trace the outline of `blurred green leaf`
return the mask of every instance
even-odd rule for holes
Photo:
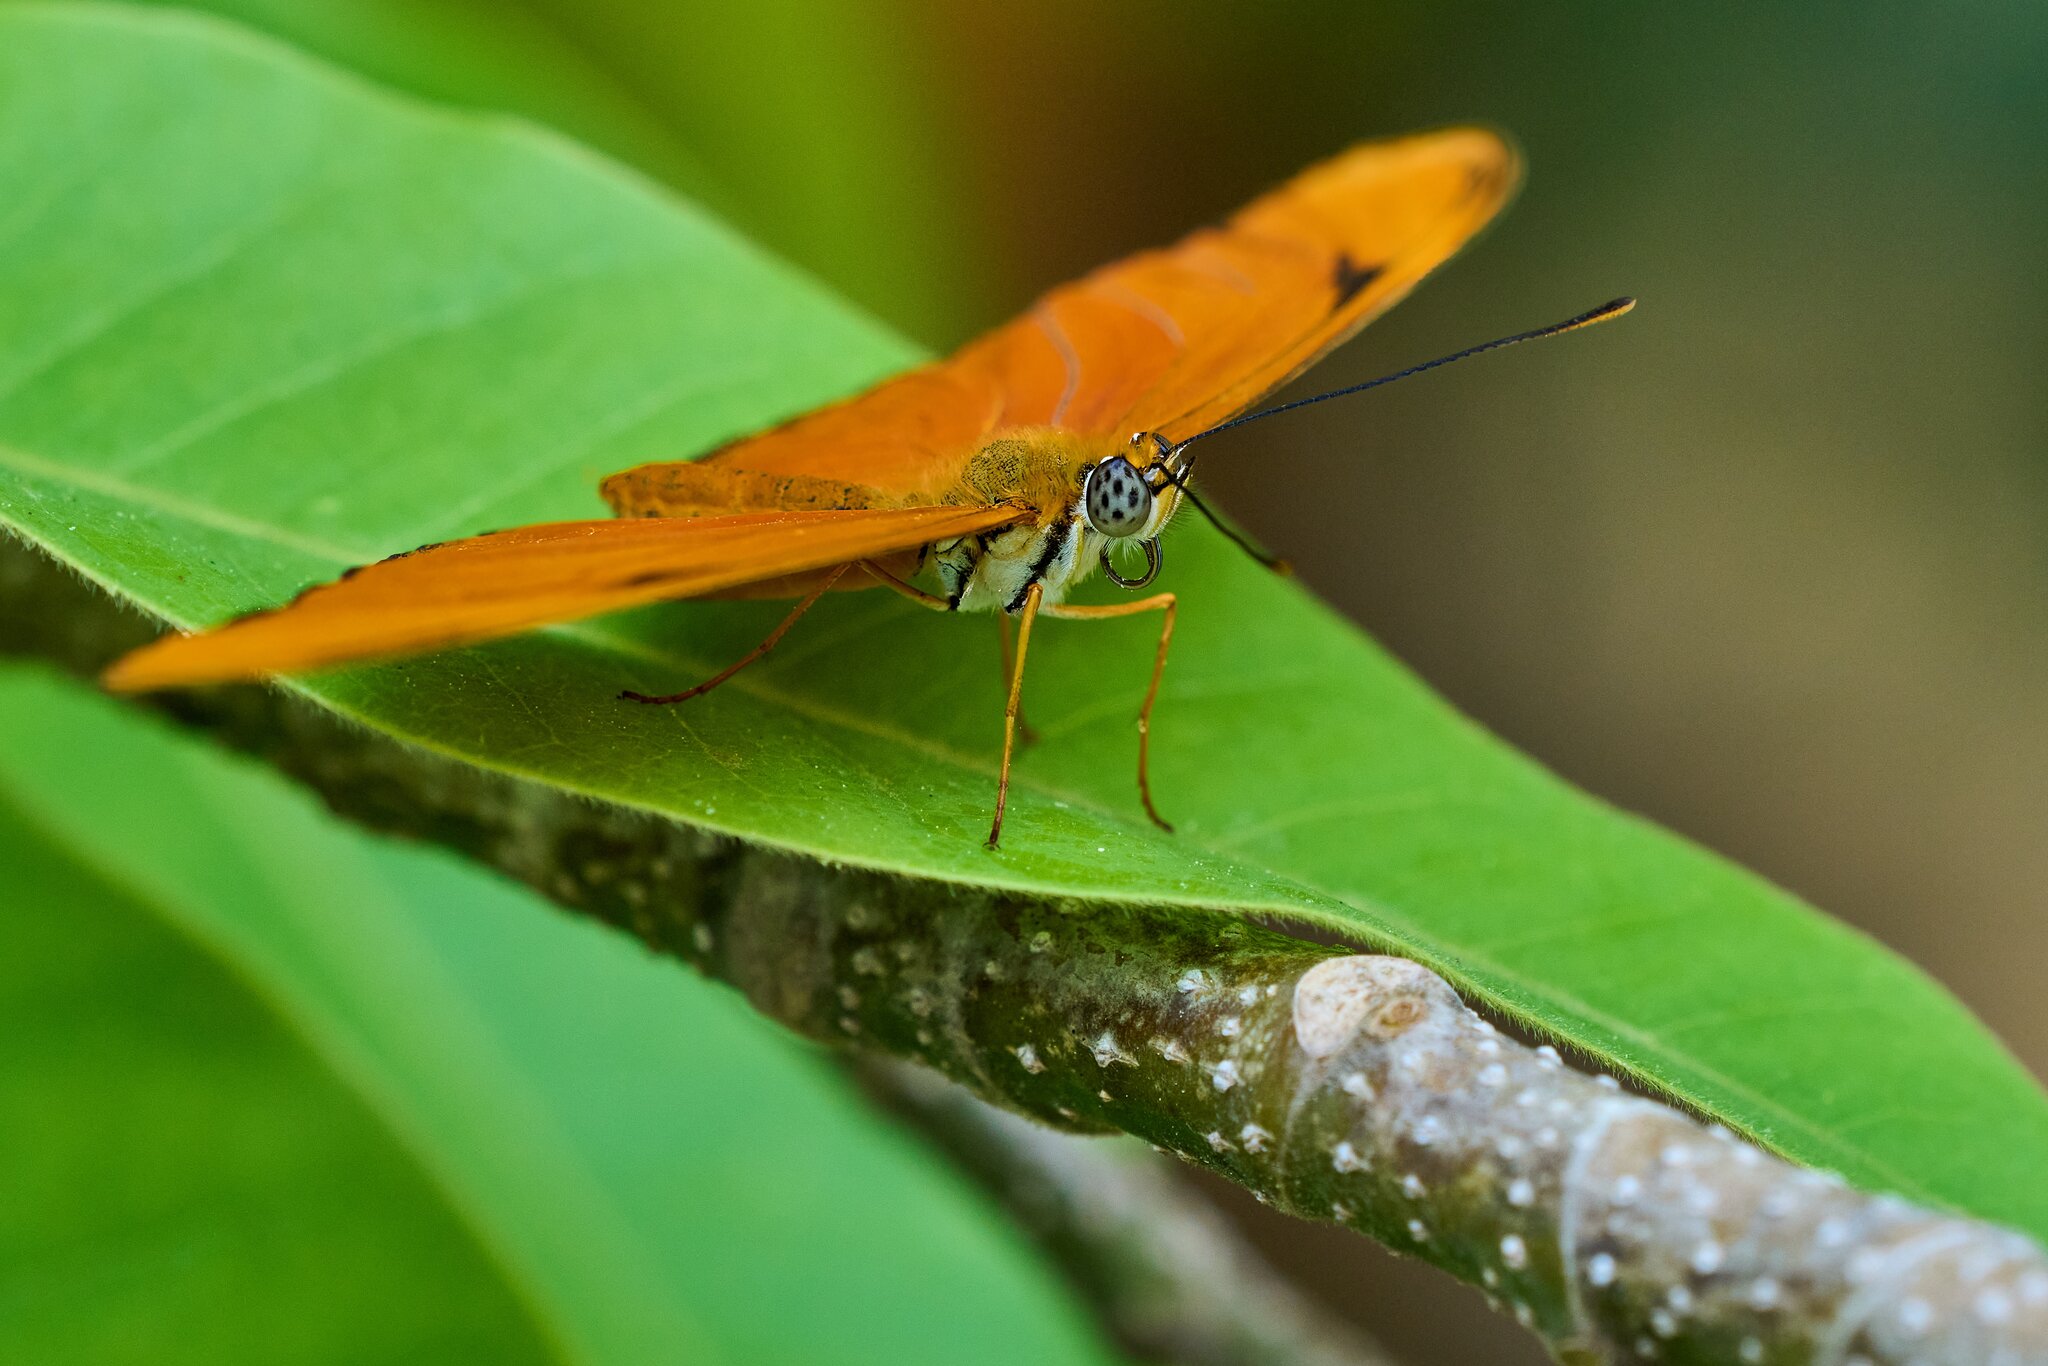
[[[0,668],[0,857],[9,890],[0,912],[0,1155],[9,1195],[0,1205],[0,1358],[11,1362],[487,1360],[500,1363],[1103,1361],[1078,1315],[997,1214],[865,1108],[841,1078],[723,989],[440,854],[389,844],[343,829],[280,781],[46,678]]]
[[[864,0],[762,0],[730,5],[653,5],[637,0],[150,0],[168,7],[211,12],[255,27],[373,79],[431,99],[529,117],[615,156],[708,204],[773,250],[803,265],[870,310],[927,340],[954,335],[966,322],[961,295],[969,286],[963,188],[944,154],[952,133],[938,113],[933,70],[914,30],[881,22]]]
[[[2048,1233],[2048,1188],[2032,1178],[2048,1137],[2048,1098],[1964,1009],[1907,964],[1744,872],[1579,794],[1461,719],[1392,660],[1289,583],[1266,577],[1193,526],[1170,545],[1168,579],[1186,604],[1155,732],[1156,782],[1176,837],[1141,819],[1130,782],[1151,625],[1050,623],[1034,645],[1029,708],[1046,741],[1023,758],[1003,852],[981,848],[991,797],[1000,701],[993,625],[923,613],[887,595],[846,595],[821,607],[771,659],[700,703],[660,711],[615,704],[618,688],[673,689],[739,656],[782,609],[696,603],[540,633],[486,648],[292,684],[376,729],[499,769],[827,859],[1076,901],[1194,904],[1310,922],[1420,958],[1480,998],[1799,1157],[1868,1183]],[[594,478],[642,459],[682,455],[855,387],[913,354],[703,218],[549,139],[411,108],[260,43],[203,24],[53,11],[8,20],[0,48],[0,178],[17,196],[0,233],[0,516],[55,557],[172,624],[191,627],[276,601],[347,564],[484,526],[595,513]]]
[[[513,113],[559,130],[699,198],[718,198],[720,188],[672,127],[590,53],[566,39],[535,0],[135,0],[154,7],[209,13],[264,31],[318,57],[424,98],[476,109]]]

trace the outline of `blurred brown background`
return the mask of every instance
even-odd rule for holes
[[[1219,440],[1203,471],[1222,502],[1332,599],[1476,717],[1586,787],[1753,866],[1909,955],[1959,992],[2036,1071],[2048,1065],[2048,410],[2040,380],[2048,364],[2048,9],[2029,0],[1668,6],[1460,3],[938,3],[934,0],[762,0],[742,7],[624,0],[525,0],[479,12],[475,0],[194,0],[431,97],[519,110],[562,127],[693,193],[924,343],[943,348],[1009,315],[1039,290],[1121,253],[1172,238],[1354,139],[1473,119],[1500,126],[1523,143],[1532,175],[1521,200],[1482,242],[1313,376],[1330,388],[1633,292],[1644,306],[1620,325],[1479,362]],[[1441,1276],[1392,1264],[1355,1238],[1289,1223],[1242,1203],[1278,1257],[1417,1363],[1537,1361],[1529,1339]]]

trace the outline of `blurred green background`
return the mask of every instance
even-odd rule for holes
[[[1633,292],[1644,306],[1622,325],[1481,362],[1218,440],[1203,471],[1222,503],[1468,712],[1583,785],[1749,864],[1905,952],[1957,990],[2039,1074],[2048,1071],[2048,565],[2048,297],[2039,222],[2048,204],[2048,10],[2015,1],[1953,5],[1174,4],[957,6],[893,0],[777,0],[743,7],[619,0],[222,0],[210,6],[416,93],[540,118],[696,195],[922,342],[944,348],[1009,315],[1046,285],[1217,216],[1309,161],[1362,137],[1477,119],[1513,133],[1531,165],[1523,198],[1481,243],[1309,381],[1328,388]],[[1417,1361],[1538,1360],[1521,1333],[1433,1274],[1395,1270],[1368,1247],[1244,1210],[1277,1255]]]

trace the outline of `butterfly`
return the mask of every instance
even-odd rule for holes
[[[650,463],[607,477],[600,489],[617,518],[525,526],[408,551],[206,632],[165,637],[116,661],[103,680],[123,692],[281,674],[452,647],[655,601],[716,596],[796,599],[795,606],[756,648],[717,675],[671,695],[620,694],[638,704],[671,704],[702,695],[766,654],[826,592],[881,588],[938,612],[994,612],[1004,621],[1008,691],[990,847],[999,843],[1017,734],[1025,662],[1036,619],[1099,620],[1157,613],[1162,627],[1138,723],[1138,789],[1147,816],[1164,828],[1149,781],[1151,722],[1179,605],[1170,591],[1103,605],[1072,605],[1067,593],[1098,568],[1128,590],[1149,588],[1161,566],[1160,535],[1184,500],[1208,512],[1189,488],[1194,442],[1219,432],[1402,297],[1500,211],[1520,178],[1515,152],[1492,131],[1454,129],[1360,145],[1302,173],[1230,217],[1167,248],[1139,253],[1046,294],[1019,317],[943,359],[691,461]],[[1127,579],[1109,556],[1117,544],[1142,549],[1147,568]],[[1627,300],[1542,333],[1602,320]]]

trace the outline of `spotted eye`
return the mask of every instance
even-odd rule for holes
[[[1136,468],[1121,455],[1100,463],[1089,473],[1084,490],[1085,514],[1092,529],[1106,537],[1121,538],[1139,534],[1150,520],[1153,508],[1153,492]]]

